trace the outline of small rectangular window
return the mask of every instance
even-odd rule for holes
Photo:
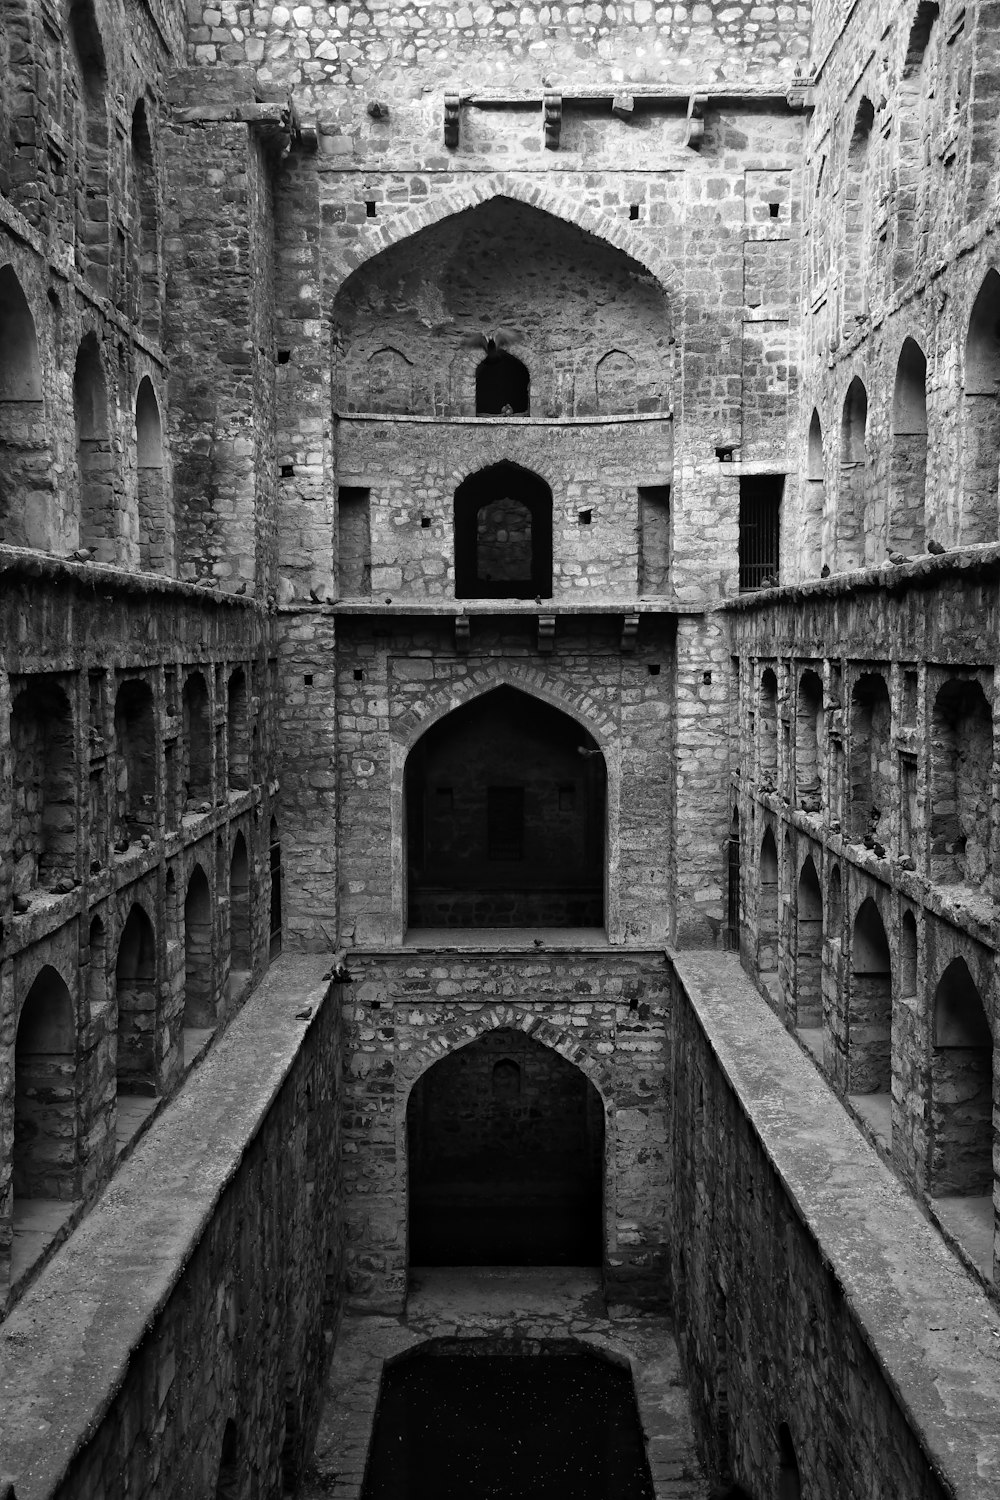
[[[780,508],[784,482],[784,475],[741,476],[740,483],[739,537],[739,591],[745,592],[775,585],[779,582],[779,554]]]
[[[488,858],[493,861],[519,861],[523,859],[524,807],[524,791],[522,787],[489,787],[487,791],[488,845]]]

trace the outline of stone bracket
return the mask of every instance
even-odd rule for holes
[[[637,642],[639,623],[639,614],[635,614],[626,614],[623,619],[623,623],[620,647],[622,652],[633,652]]]
[[[615,94],[612,100],[611,111],[614,117],[627,121],[632,119],[635,106],[635,96],[630,93]]]
[[[703,95],[691,94],[688,101],[684,145],[694,150],[699,150],[704,137],[705,130],[704,109],[708,101],[707,96]]]
[[[544,122],[545,144],[546,149],[559,150],[562,119],[563,101],[561,93],[551,92],[546,92],[543,99],[544,111]]]
[[[455,650],[461,654],[467,654],[470,648],[471,636],[471,625],[470,618],[466,615],[456,615],[455,620]]]
[[[556,615],[545,614],[538,616],[538,631],[537,648],[540,653],[547,654],[553,652],[555,641]]]
[[[460,136],[460,120],[461,98],[459,93],[450,91],[445,94],[444,107],[444,146],[449,149],[458,148]]]

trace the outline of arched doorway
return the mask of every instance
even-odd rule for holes
[[[408,918],[410,927],[600,927],[604,921],[606,767],[602,752],[587,731],[560,709],[505,685],[480,696],[435,723],[410,751],[405,774],[408,875]]]
[[[56,970],[47,965],[38,974],[25,998],[17,1026],[14,1053],[14,1134],[12,1160],[13,1200],[32,1198],[71,1200],[79,1195],[79,1172],[77,1160],[76,1035],[72,999],[66,984]]]
[[[407,1110],[410,1263],[416,1265],[600,1265],[603,1253],[604,1104],[598,1091],[582,1071],[553,1049],[515,1028],[497,1028],[440,1060],[418,1078],[410,1094]]]
[[[891,956],[883,921],[874,900],[869,897],[862,902],[855,920],[852,936],[848,1049],[849,1093],[856,1095],[889,1095],[891,1090],[891,1037],[892,991]]]
[[[454,505],[455,585],[456,598],[552,598],[552,491],[542,478],[516,463],[500,462],[471,475],[456,489]]]

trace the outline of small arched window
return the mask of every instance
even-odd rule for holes
[[[549,598],[552,594],[552,492],[542,478],[518,465],[504,461],[471,475],[455,492],[455,589],[457,598]]]
[[[530,407],[530,377],[528,369],[521,361],[504,349],[491,337],[486,342],[486,352],[476,371],[476,415],[528,415]]]

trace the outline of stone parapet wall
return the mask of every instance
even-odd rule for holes
[[[158,1121],[117,1176],[114,1194],[99,1205],[4,1325],[0,1351],[0,1453],[19,1500],[146,1496],[151,1500],[188,1500],[193,1494],[248,1493],[252,1483],[270,1495],[294,1485],[313,1444],[328,1343],[338,1328],[342,1266],[339,1209],[340,1006],[337,991],[319,981],[319,962],[284,960],[188,1081],[176,1107]]]

